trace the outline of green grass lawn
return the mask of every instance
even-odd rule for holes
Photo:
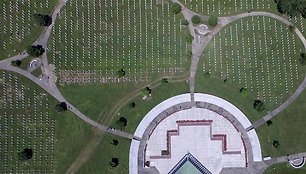
[[[298,61],[299,55],[304,49],[301,42],[297,36],[289,31],[289,29],[281,23],[272,19],[265,17],[249,17],[234,22],[228,25],[217,34],[204,50],[204,54],[200,59],[196,76],[196,91],[210,93],[226,99],[237,106],[249,117],[252,122],[263,116],[269,111],[273,110],[286,100],[297,88],[303,80],[305,72],[305,67],[302,67]],[[265,102],[266,108],[265,112],[256,113],[252,106],[255,99],[259,99]],[[246,88],[248,92],[248,97],[243,97],[239,92],[241,88]],[[216,79],[208,82],[204,75],[206,73],[210,73],[209,79]],[[227,78],[227,84],[222,83]]]
[[[291,105],[271,120],[273,125],[267,126],[266,124],[261,126],[256,129],[259,139],[261,143],[263,157],[269,155],[273,157],[282,156],[288,154],[292,154],[306,151],[306,141],[305,137],[306,133],[306,130],[304,126],[306,122],[305,114],[306,112],[306,100],[305,102],[306,95],[305,90]],[[280,144],[279,148],[275,149],[272,145],[273,140],[277,140]]]
[[[138,125],[145,115],[152,109],[157,105],[163,101],[174,96],[187,93],[189,92],[189,84],[184,81],[185,82],[170,82],[165,84],[161,84],[155,88],[152,89],[152,97],[149,98],[145,100],[143,100],[143,95],[139,95],[139,96],[132,100],[117,113],[116,118],[113,123],[112,125],[117,128],[120,128],[116,122],[120,117],[125,117],[128,121],[128,126],[123,130],[132,133],[134,133]],[[129,105],[134,101],[136,105],[134,109]]]
[[[8,57],[16,55],[23,51],[37,39],[41,34],[45,27],[43,27],[36,25],[32,16],[35,13],[50,14],[55,6],[59,0],[43,0],[27,1],[23,4],[21,0],[11,0],[9,1],[0,1],[0,7],[1,5],[0,12],[1,16],[0,17],[1,24],[0,31],[0,60],[4,59]],[[6,43],[6,50],[3,44]],[[10,7],[13,10],[10,13]]]
[[[77,173],[83,174],[84,173],[101,173],[101,171],[108,173],[124,174],[128,173],[128,169],[130,141],[126,139],[118,137],[113,136],[108,134],[103,134],[103,139],[98,146],[93,156],[81,167]],[[117,115],[118,118],[114,119],[112,125],[115,127],[119,128],[116,121],[120,116],[125,116],[128,120],[128,126],[123,130],[132,133],[135,131],[139,123],[146,114],[148,112],[154,107],[158,104],[166,99],[179,94],[187,93],[189,90],[188,83],[184,82],[171,82],[162,84],[152,89],[152,97],[147,100],[143,100],[141,95],[132,100],[125,106],[119,111],[120,115]],[[114,157],[119,158],[119,165],[116,167],[111,169],[108,167],[109,161]],[[113,139],[119,140],[119,145],[117,146],[112,145],[111,143]],[[131,108],[130,105],[131,101],[136,103],[136,108]]]
[[[269,167],[264,173],[265,174],[302,174],[306,173],[306,168],[305,166],[299,169],[295,169],[292,167],[287,163],[278,163],[280,164],[276,164]]]
[[[111,174],[125,174],[129,173],[129,150],[131,141],[128,139],[123,138],[110,135],[111,134],[105,134],[103,139],[98,146],[94,154],[80,169],[77,173],[81,174],[85,174],[89,173],[94,174],[106,173]],[[119,164],[117,167],[113,168],[109,167],[109,162],[110,162],[112,158],[118,158],[119,160]],[[111,144],[113,140],[114,139],[115,139],[119,141],[119,145],[115,146]]]
[[[27,79],[18,75],[3,71],[0,71],[0,92],[2,93],[0,96],[1,105],[0,110],[0,122],[2,126],[0,128],[1,133],[0,140],[0,149],[3,149],[0,153],[0,173],[24,173],[39,173],[39,171],[60,173],[64,173],[91,137],[93,132],[90,126],[85,123],[69,112],[59,113],[54,108],[58,102],[47,94],[39,87]],[[28,162],[22,162],[18,160],[17,153],[27,147],[32,149],[34,153],[33,157]]]
[[[122,83],[114,83],[112,84],[98,84],[78,85],[74,84],[62,86],[59,86],[60,90],[68,101],[70,102],[84,114],[94,120],[99,121],[103,123],[110,117],[110,113],[114,106],[124,98],[130,95],[134,91],[146,85],[142,84]]]

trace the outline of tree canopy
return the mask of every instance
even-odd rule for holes
[[[305,65],[306,63],[306,54],[305,53],[301,53],[300,56],[299,60],[302,65]]]
[[[19,67],[21,65],[22,61],[20,60],[13,60],[12,62],[11,60],[11,65],[14,66]]]
[[[113,167],[117,167],[119,164],[119,159],[115,157],[114,159],[113,157],[109,163],[110,166]]]
[[[55,106],[55,108],[58,112],[62,112],[67,110],[68,108],[67,109],[67,104],[64,102],[62,102],[58,104]]]
[[[195,24],[199,24],[201,22],[201,18],[199,16],[195,15],[194,15],[191,20],[193,20],[191,21]]]
[[[126,72],[124,69],[121,69],[117,71],[117,74],[119,77],[120,78],[124,76],[125,76]]]
[[[289,15],[290,16],[297,16],[301,14],[305,19],[306,15],[306,0],[275,0],[276,4],[277,4],[277,8],[280,13]]]
[[[128,122],[126,118],[124,117],[120,117],[117,122],[120,127],[122,128],[126,127]]]
[[[47,26],[51,25],[52,21],[52,17],[48,15],[41,14],[37,14],[37,13],[33,15],[34,18],[36,23],[40,25],[41,26]]]
[[[182,8],[180,4],[176,3],[173,3],[171,6],[171,11],[175,14],[179,14],[177,13],[181,12]]]
[[[253,105],[254,109],[258,111],[259,112],[263,111],[265,108],[265,107],[264,103],[260,100],[255,100]]]
[[[33,155],[33,150],[29,148],[25,148],[24,150],[18,153],[18,157],[20,161],[25,161],[31,159]]]
[[[248,94],[247,89],[243,87],[240,89],[240,94],[243,96],[247,96]]]
[[[217,16],[212,15],[211,17],[210,15],[208,22],[210,26],[216,26],[218,22],[218,20]]]
[[[29,55],[37,57],[41,56],[45,51],[43,47],[41,46],[43,45],[32,45],[28,47],[27,52]]]

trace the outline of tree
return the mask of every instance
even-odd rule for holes
[[[179,14],[177,13],[181,12],[182,8],[180,4],[176,3],[172,3],[171,7],[171,11],[175,14]]]
[[[186,37],[187,44],[188,43],[192,43],[193,39],[195,38],[189,33]]]
[[[22,61],[20,60],[13,60],[12,62],[11,60],[11,65],[14,66],[19,67],[21,65]]]
[[[302,65],[305,65],[306,63],[306,55],[303,51],[303,53],[300,53],[300,59],[299,60]]]
[[[113,157],[109,163],[109,166],[113,167],[113,168],[118,166],[119,164],[119,160],[116,156],[114,159]]]
[[[193,20],[191,21],[195,24],[199,24],[201,22],[201,18],[199,16],[195,15],[194,15],[191,20]]]
[[[289,15],[290,16],[297,16],[301,14],[305,19],[306,15],[306,4],[305,0],[275,0],[276,4],[277,4],[277,8],[280,13]]]
[[[152,93],[152,89],[151,89],[148,87],[147,87],[143,90],[143,94],[146,96],[150,95]]]
[[[291,25],[289,25],[289,29],[291,33],[292,32],[295,30],[295,26]]]
[[[272,121],[270,120],[268,120],[267,123],[268,126],[272,125]]]
[[[163,78],[161,81],[161,83],[166,84],[164,83],[168,83],[168,79],[167,78]]]
[[[133,102],[129,104],[131,105],[130,106],[131,108],[135,108],[136,104],[137,103]]]
[[[33,155],[33,150],[29,148],[25,148],[23,151],[18,153],[18,157],[20,161],[25,161],[31,159]]]
[[[247,89],[243,87],[240,89],[240,94],[243,96],[247,96],[248,94]]]
[[[211,77],[210,76],[210,74],[211,73],[208,72],[204,73],[204,77],[207,78]]]
[[[111,144],[115,146],[117,146],[119,143],[119,141],[115,139],[113,139]]]
[[[37,57],[42,55],[45,51],[43,47],[41,46],[43,45],[32,45],[28,47],[27,52],[29,55]]]
[[[278,148],[280,145],[280,143],[276,140],[275,139],[272,143],[272,144],[274,148]]]
[[[38,14],[37,13],[33,15],[34,18],[36,23],[40,25],[41,26],[47,26],[51,25],[52,21],[52,17],[48,15]]]
[[[55,106],[55,109],[59,112],[67,111],[68,107],[67,109],[67,104],[64,102],[62,102],[58,104]]]
[[[185,19],[181,21],[181,24],[186,26],[190,24],[189,23],[188,20]]]
[[[124,76],[125,76],[126,73],[124,69],[121,69],[117,71],[117,74],[119,77],[120,78]]]
[[[265,107],[264,103],[260,100],[255,100],[253,105],[254,109],[258,111],[259,112],[263,111],[265,108]]]
[[[128,122],[126,118],[124,117],[120,117],[117,122],[117,123],[121,128],[121,129],[126,127]]]
[[[218,22],[218,18],[216,16],[212,15],[211,17],[210,15],[208,22],[210,26],[216,26]]]

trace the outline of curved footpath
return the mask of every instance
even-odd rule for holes
[[[52,78],[52,72],[50,71],[46,52],[42,55],[43,65],[45,70],[44,75],[49,78],[47,82],[46,82],[21,69],[11,66],[11,61],[19,59],[21,60],[27,57],[29,55],[25,52],[18,55],[8,58],[4,60],[0,61],[0,69],[14,72],[24,76],[38,85],[45,90],[56,99],[61,102],[66,102],[72,112],[84,121],[101,130],[116,135],[132,139],[139,139],[139,137],[130,134],[122,131],[109,131],[106,126],[100,124],[92,120],[83,114],[76,108],[71,105],[62,95],[58,89]],[[198,64],[199,59],[203,52],[205,48],[213,37],[225,26],[230,23],[234,21],[245,17],[254,16],[267,16],[278,20],[282,22],[287,25],[292,25],[292,23],[280,16],[271,13],[265,12],[255,12],[245,13],[237,15],[225,17],[219,17],[219,25],[217,25],[205,39],[204,43],[197,43],[197,39],[193,24],[192,25],[191,19],[193,15],[198,15],[197,13],[193,12],[187,8],[181,3],[177,0],[173,0],[171,1],[176,2],[182,5],[182,13],[189,22],[188,26],[191,34],[195,38],[192,43],[192,57],[190,73],[190,91],[191,101],[195,100],[194,88],[195,84],[195,76]],[[250,132],[250,130],[259,126],[275,116],[283,110],[293,102],[306,87],[306,76],[304,80],[300,86],[290,98],[278,108],[273,111],[247,128],[245,129]],[[39,38],[33,44],[41,44],[46,50],[49,37],[58,14],[63,6],[67,3],[68,0],[60,0],[56,6],[53,11],[52,16],[53,21],[51,25],[47,27]],[[295,28],[295,31],[303,43],[306,50],[306,42],[305,38],[299,29]],[[199,15],[203,20],[207,20],[209,18],[206,16]]]

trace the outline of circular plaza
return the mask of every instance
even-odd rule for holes
[[[190,94],[183,94],[167,99],[152,109],[143,119],[135,131],[134,136],[141,137],[141,141],[132,140],[130,151],[129,169],[131,173],[158,173],[162,174],[166,173],[175,174],[183,173],[186,174],[190,173],[197,174],[204,173],[211,174],[227,172],[233,168],[247,169],[254,162],[262,160],[260,144],[255,130],[247,132],[244,130],[251,125],[247,117],[236,107],[227,101],[212,95],[196,93],[192,102]]]

